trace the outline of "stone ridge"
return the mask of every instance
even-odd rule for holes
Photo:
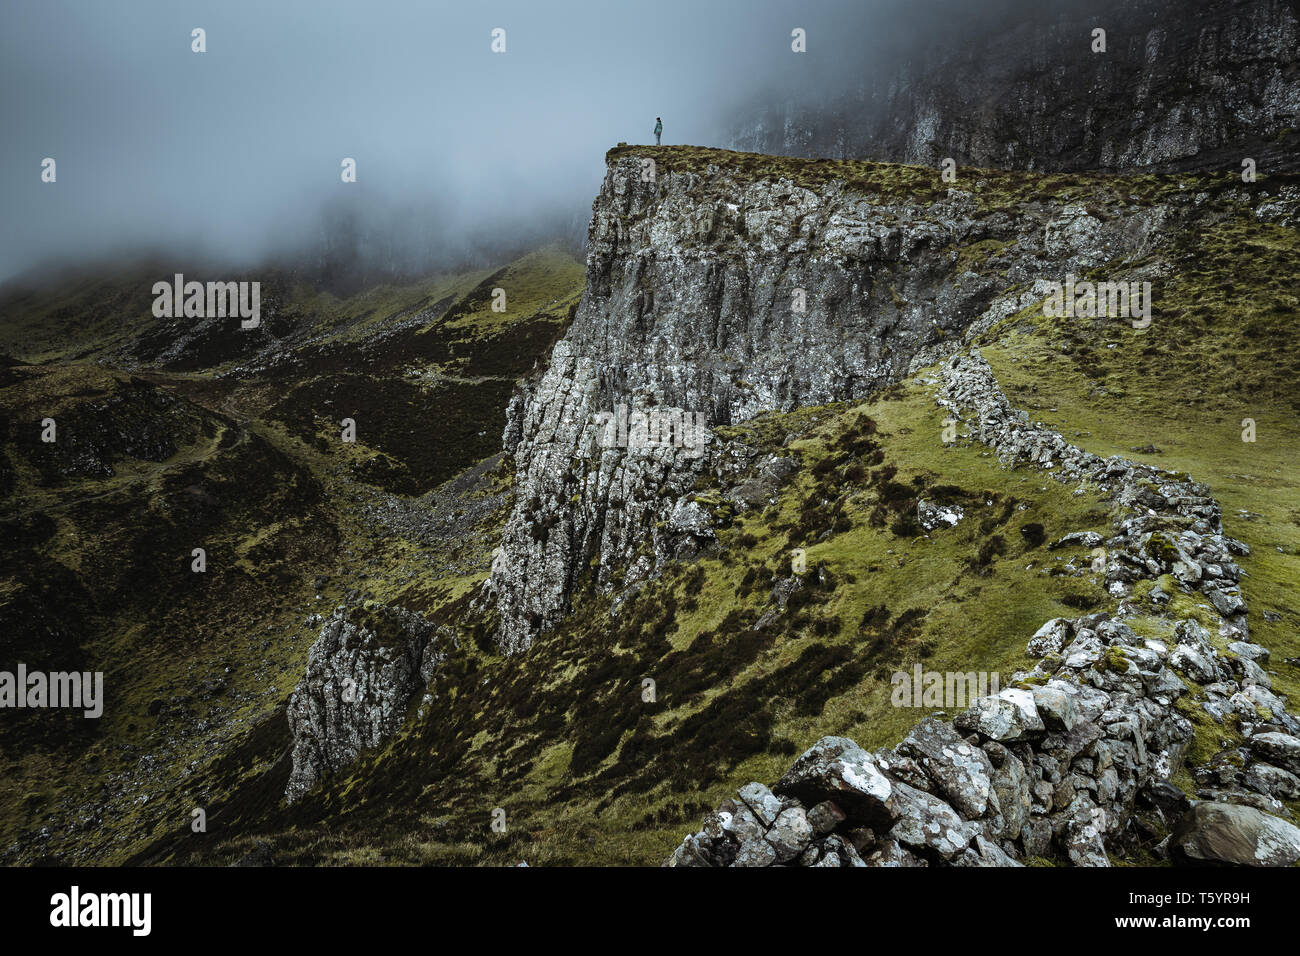
[[[540,377],[526,384],[511,403],[503,440],[516,465],[516,501],[480,602],[499,614],[498,645],[505,653],[526,650],[537,633],[564,618],[577,581],[593,570],[599,587],[609,587],[613,570],[631,564],[624,582],[631,585],[691,544],[669,521],[714,456],[716,442],[699,454],[672,448],[600,448],[596,417],[622,406],[698,413],[711,428],[745,421],[762,412],[862,398],[904,376],[918,356],[950,353],[970,326],[1007,313],[1004,289],[1148,251],[1169,225],[1170,206],[1135,204],[1103,186],[1090,207],[1033,200],[991,210],[959,187],[919,196],[862,195],[833,180],[810,189],[782,176],[754,177],[719,165],[650,171],[644,156],[613,150],[591,220],[586,289],[572,324]],[[1014,248],[1003,275],[963,268],[962,252],[985,239]]]
[[[1234,555],[1248,553],[1247,546],[1222,534],[1219,506],[1205,486],[1119,457],[1104,459],[1083,451],[1011,406],[977,350],[939,367],[936,400],[1010,466],[1029,463],[1063,482],[1098,486],[1119,505],[1113,535],[1104,541],[1107,585],[1120,602],[1115,613],[1049,621],[1029,640],[1028,653],[1039,660],[1032,670],[1014,675],[1013,687],[980,699],[950,722],[927,717],[898,746],[869,754],[848,738],[824,737],[803,754],[772,789],[753,782],[722,803],[700,831],[685,838],[665,866],[1015,866],[1028,859],[1054,859],[1082,866],[1101,866],[1136,833],[1166,835],[1155,850],[1176,861],[1288,866],[1300,859],[1300,832],[1277,797],[1300,796],[1300,726],[1257,662],[1268,660],[1268,650],[1249,641]],[[1188,694],[1218,723],[1235,713],[1245,740],[1220,756],[1230,768],[1200,772],[1204,801],[1194,802],[1169,782],[1193,736],[1193,725],[1173,704]],[[1175,622],[1172,642],[1141,638],[1125,621],[1140,612],[1132,593],[1135,582],[1170,575],[1184,592],[1200,592],[1213,603],[1217,636],[1192,617]]]

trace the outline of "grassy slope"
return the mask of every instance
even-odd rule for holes
[[[212,370],[140,372],[135,378],[180,399],[189,429],[165,420],[156,424],[177,442],[176,453],[158,462],[118,456],[112,477],[77,477],[42,483],[26,451],[5,447],[15,486],[0,507],[23,532],[0,569],[0,613],[37,633],[44,626],[35,609],[67,609],[70,654],[81,669],[104,670],[109,701],[103,718],[45,738],[8,727],[0,742],[0,848],[22,833],[49,827],[54,838],[16,859],[112,862],[168,832],[187,832],[192,807],[218,805],[237,784],[276,772],[284,744],[283,705],[301,675],[316,629],[304,625],[305,613],[331,607],[353,588],[418,609],[460,596],[470,582],[461,567],[486,567],[489,552],[475,529],[509,480],[509,472],[489,473],[466,492],[465,512],[463,536],[451,545],[414,535],[440,501],[394,497],[369,463],[382,454],[404,473],[424,474],[423,491],[496,449],[510,389],[561,332],[582,289],[583,265],[552,246],[498,270],[435,277],[398,288],[372,289],[346,300],[304,289],[281,304],[318,337],[284,366],[250,378],[220,378]],[[93,365],[57,363],[11,371],[0,406],[15,435],[33,431],[46,414],[57,415],[62,434],[74,434],[77,410],[123,389],[129,376]],[[413,401],[376,410],[400,437],[376,448],[376,417],[358,414],[358,443],[340,443],[332,409],[280,400],[328,387],[347,365],[354,396],[408,382]],[[21,357],[106,351],[119,344],[91,336],[61,351],[33,338],[50,314],[113,292],[92,281],[6,318],[6,340]],[[10,641],[0,664],[55,667],[52,648]],[[251,754],[235,776],[210,787],[201,770],[233,749]],[[384,507],[408,509],[411,534],[377,523],[371,512]],[[188,551],[198,543],[208,548],[208,574],[188,572]],[[467,354],[485,375],[448,386],[441,379],[461,376]],[[508,290],[507,313],[491,312],[490,293],[498,284]],[[425,317],[385,338],[377,334],[423,312]],[[68,825],[91,815],[96,804],[104,809],[91,826]],[[422,337],[438,339],[435,351],[411,346]]]
[[[826,733],[846,733],[873,747],[891,742],[928,711],[892,707],[890,675],[918,660],[931,670],[999,670],[1005,678],[1024,663],[1023,642],[1044,618],[1103,604],[1105,594],[1092,578],[1050,574],[1073,555],[1048,551],[1019,529],[1040,522],[1047,541],[1073,530],[1105,527],[1106,505],[1027,472],[1005,472],[981,448],[941,442],[942,415],[925,387],[911,384],[873,402],[772,416],[737,430],[777,450],[790,433],[804,467],[771,509],[734,520],[722,532],[721,553],[673,570],[610,620],[608,597],[582,597],[571,621],[547,636],[523,657],[505,660],[474,647],[434,684],[430,713],[335,787],[266,822],[284,859],[302,862],[493,862],[641,864],[658,862],[702,811],[741,782],[774,779],[799,751]],[[760,632],[751,628],[767,607],[771,579],[788,575],[791,548],[805,547],[808,568],[829,570],[835,584],[807,590],[807,602]],[[912,510],[918,490],[967,506],[967,518],[955,528],[920,537],[897,522]],[[486,815],[495,805],[507,810],[511,831],[489,839]],[[246,851],[250,837],[214,849],[220,857]],[[642,679],[656,680],[657,702],[642,703]],[[819,542],[819,528],[829,520],[844,529]]]
[[[1113,607],[1093,575],[1064,568],[1088,563],[1082,552],[1048,551],[1020,529],[1039,523],[1047,542],[1069,531],[1108,528],[1108,505],[1027,470],[1005,471],[980,446],[945,446],[939,439],[941,416],[926,389],[912,382],[871,402],[771,416],[734,431],[777,450],[791,432],[803,467],[772,510],[733,521],[719,505],[721,554],[669,571],[611,620],[607,596],[580,594],[572,618],[519,659],[504,660],[474,647],[435,681],[431,712],[336,785],[315,794],[291,814],[268,814],[258,822],[284,862],[337,863],[658,863],[704,811],[741,783],[778,777],[797,751],[826,733],[847,733],[869,747],[894,741],[925,712],[892,707],[888,675],[921,659],[928,670],[1014,670],[1023,664],[1024,641],[1045,618]],[[1028,311],[1003,322],[985,338],[985,351],[1012,397],[1089,451],[1130,455],[1208,480],[1225,505],[1227,529],[1256,549],[1244,562],[1255,637],[1274,649],[1274,684],[1294,695],[1296,670],[1281,659],[1296,654],[1295,568],[1300,496],[1286,469],[1300,453],[1296,359],[1285,347],[1298,325],[1292,278],[1299,273],[1294,233],[1253,223],[1247,209],[1182,240],[1169,279],[1156,288],[1156,324],[1139,340],[1131,328],[1054,323]],[[1215,193],[1232,187],[1226,179],[1177,177],[1039,177],[978,171],[981,201],[1082,201],[1097,189],[1141,203],[1194,186]],[[634,150],[661,158],[661,167],[698,171],[719,161],[750,175],[786,175],[804,185],[847,174],[863,189],[898,192],[899,170],[690,150]],[[770,581],[787,575],[792,547],[805,547],[810,569],[823,564],[834,584],[809,589],[806,603],[759,632],[751,627],[768,607]],[[968,515],[958,527],[918,538],[903,520],[919,482],[929,495],[964,504]],[[236,857],[252,840],[217,834],[198,858]],[[1000,270],[1003,243],[968,251],[964,266]],[[1193,757],[1206,758],[1225,736],[1201,720]],[[1255,417],[1262,437],[1254,446],[1240,443],[1240,418]],[[904,185],[938,189],[930,170],[905,170]],[[498,805],[508,811],[509,833],[489,833],[489,812]],[[645,677],[657,681],[656,703],[641,700]]]
[[[983,351],[1010,395],[1033,414],[1097,454],[1123,454],[1207,482],[1223,506],[1225,531],[1251,545],[1252,555],[1241,560],[1253,639],[1272,649],[1270,671],[1275,689],[1300,702],[1300,668],[1282,661],[1300,656],[1300,484],[1295,470],[1300,458],[1300,358],[1293,348],[1300,321],[1295,277],[1300,274],[1300,238],[1294,230],[1258,223],[1246,211],[1205,230],[1186,235],[1178,247],[1170,276],[1153,284],[1155,301],[1151,328],[1138,331],[1119,321],[1048,319],[1032,309],[1004,321],[987,335]],[[1217,727],[1197,713],[1199,756],[1225,737]],[[1243,419],[1255,420],[1256,441],[1243,442]]]
[[[119,460],[113,477],[79,478],[44,486],[34,483],[25,459],[20,458],[18,492],[4,504],[18,506],[19,515],[3,522],[9,544],[0,574],[0,614],[5,622],[4,667],[23,661],[31,668],[103,670],[107,698],[103,718],[77,722],[62,735],[48,732],[54,718],[7,722],[0,752],[4,766],[0,803],[5,836],[54,823],[54,842],[40,853],[47,859],[61,859],[74,838],[86,853],[99,844],[147,838],[162,810],[132,802],[137,787],[178,772],[222,735],[237,736],[248,718],[274,705],[274,686],[290,687],[307,646],[298,639],[295,604],[310,600],[311,574],[320,572],[335,550],[334,530],[313,477],[231,420],[188,405],[202,427],[163,461]],[[78,405],[119,391],[122,377],[93,368],[55,367],[27,371],[2,394],[6,408],[22,417],[25,399],[55,391],[45,405],[64,406],[63,429],[75,435]],[[73,836],[54,821],[94,819],[93,805],[104,807],[103,822]],[[190,571],[190,551],[197,546],[207,550],[207,573]],[[81,393],[69,402],[63,379],[75,381]]]

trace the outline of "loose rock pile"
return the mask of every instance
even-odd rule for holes
[[[753,782],[719,807],[700,831],[685,838],[666,865],[723,866],[1005,866],[1040,857],[1085,866],[1109,866],[1108,849],[1129,836],[1164,837],[1154,848],[1177,862],[1288,866],[1300,858],[1300,832],[1279,800],[1300,793],[1300,724],[1270,687],[1267,649],[1250,642],[1234,555],[1249,553],[1245,545],[1223,535],[1219,507],[1204,485],[1120,458],[1103,459],[1076,448],[1010,405],[978,352],[943,365],[937,399],[1010,465],[1029,461],[1068,483],[1092,482],[1119,505],[1113,535],[1103,541],[1105,581],[1119,601],[1117,611],[1049,621],[1029,640],[1028,653],[1039,660],[1031,671],[1014,674],[1014,686],[978,701],[950,722],[928,717],[895,747],[868,753],[846,737],[825,737],[803,754],[771,790]],[[1170,589],[1206,595],[1206,616],[1218,620],[1217,635],[1191,616],[1175,623],[1172,642],[1141,638],[1124,620],[1137,612],[1132,586],[1144,578],[1162,582],[1147,598],[1158,608],[1170,604]],[[1201,800],[1195,801],[1167,781],[1180,765],[1195,728],[1173,705],[1188,694],[1231,736],[1239,730],[1244,741],[1193,771]]]

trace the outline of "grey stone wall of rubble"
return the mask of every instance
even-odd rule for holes
[[[950,722],[925,718],[897,746],[868,753],[848,738],[824,737],[807,750],[772,788],[752,782],[718,807],[699,832],[686,836],[665,866],[1016,866],[1031,858],[1084,866],[1108,866],[1110,852],[1137,835],[1158,840],[1154,851],[1176,862],[1288,866],[1300,859],[1300,832],[1279,798],[1300,798],[1300,724],[1270,687],[1267,649],[1250,641],[1236,557],[1250,552],[1246,545],[1223,535],[1218,504],[1205,486],[1119,457],[1105,459],[1083,451],[1010,405],[979,351],[947,360],[938,370],[936,399],[1009,466],[1028,463],[1067,483],[1092,483],[1118,504],[1113,536],[1105,540],[1107,587],[1118,602],[1116,612],[1047,621],[1027,643],[1036,666],[1013,676],[1014,686],[979,701]],[[1216,635],[1191,618],[1175,623],[1173,644],[1140,638],[1124,621],[1138,611],[1131,595],[1135,582],[1167,576],[1207,598],[1219,623]],[[1188,694],[1216,722],[1236,714],[1240,731],[1225,724],[1223,737],[1242,739],[1193,772],[1198,790],[1194,799],[1168,782],[1183,760],[1194,726],[1173,705]]]

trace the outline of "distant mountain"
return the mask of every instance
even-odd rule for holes
[[[1300,5],[1294,0],[1113,0],[1098,4],[1035,5],[1003,13],[1001,18],[907,55],[901,65],[830,98],[792,93],[754,105],[730,131],[730,146],[739,150],[816,157],[872,159],[936,165],[949,156],[962,165],[1043,171],[1240,169],[1243,158],[1254,158],[1262,171],[1300,169]],[[1105,30],[1105,52],[1093,52],[1096,29]]]

